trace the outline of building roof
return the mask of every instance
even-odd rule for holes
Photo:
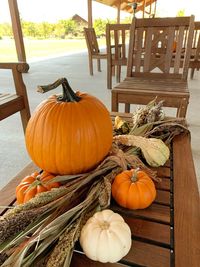
[[[72,20],[76,21],[78,23],[88,24],[88,22],[83,18],[77,14],[75,14],[72,18]]]

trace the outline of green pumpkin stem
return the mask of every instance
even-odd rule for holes
[[[38,87],[37,91],[41,93],[44,93],[54,89],[61,85],[62,85],[63,89],[63,95],[58,96],[58,98],[56,98],[60,101],[67,102],[79,102],[81,99],[82,98],[76,95],[76,94],[72,89],[69,84],[66,78],[61,78],[51,84],[39,86]]]
[[[141,169],[137,168],[133,171],[133,173],[131,178],[131,182],[133,182],[133,183],[137,181],[138,179],[137,180],[138,171]]]

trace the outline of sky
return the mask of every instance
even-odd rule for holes
[[[18,0],[18,6],[21,18],[24,20],[29,21],[41,22],[44,21],[55,22],[61,19],[67,19],[71,17],[75,14],[77,14],[81,16],[87,20],[87,0],[36,0]],[[175,16],[179,10],[184,9],[185,11],[185,15],[195,14],[195,20],[200,20],[199,0],[158,0],[157,7],[157,11],[160,17],[167,16]],[[98,18],[107,19],[105,18],[115,19],[117,14],[116,9],[109,7],[93,1],[92,7],[93,15],[93,19]],[[10,21],[10,16],[8,4],[8,0],[0,0],[0,22]],[[129,15],[123,11],[122,18]]]
[[[87,0],[70,0],[72,1],[66,0],[18,0],[18,7],[20,15],[23,20],[32,21],[45,21],[54,22],[60,19],[67,19],[71,17],[76,14],[80,15],[82,17],[87,20]],[[94,18],[101,18],[105,19],[110,17],[111,18],[116,18],[117,10],[113,8],[109,7],[93,1],[92,8]],[[8,0],[0,0],[0,21],[9,21],[10,16],[8,4]],[[130,14],[123,12],[126,16]]]

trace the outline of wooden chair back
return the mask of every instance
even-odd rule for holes
[[[98,54],[100,52],[97,40],[97,38],[94,28],[86,28],[85,26],[84,31],[85,37],[88,50],[88,52],[92,55]]]
[[[133,20],[130,29],[129,51],[127,67],[127,77],[147,75],[159,77],[158,76],[173,78],[178,78],[187,79],[190,58],[192,46],[194,27],[194,16],[190,17],[164,18],[151,18],[139,19],[133,18]],[[186,47],[183,53],[182,49],[185,41],[186,43]],[[187,40],[184,39],[187,33]]]
[[[106,27],[106,34],[107,54],[108,55],[107,62],[107,86],[110,90],[112,87],[112,71],[113,67],[117,66],[117,70],[116,81],[120,83],[121,66],[123,66],[127,65],[127,60],[128,52],[127,50],[129,38],[130,28],[130,24],[107,24]]]
[[[194,31],[192,47],[192,52],[191,56],[190,63],[189,67],[191,68],[191,73],[190,77],[193,78],[195,69],[199,70],[200,68],[200,21],[196,21],[195,23],[195,27]]]
[[[97,67],[98,71],[101,71],[101,64],[100,59],[107,59],[107,54],[105,53],[100,52],[99,46],[97,41],[97,37],[94,28],[86,28],[85,26],[84,31],[85,37],[88,50],[89,67],[90,75],[93,75],[93,59],[97,59]]]
[[[3,93],[3,91],[1,87],[0,100],[0,120],[2,120],[12,115],[17,112],[20,112],[23,127],[24,133],[26,128],[28,121],[30,117],[30,111],[28,99],[27,94],[26,87],[23,80],[22,73],[27,72],[30,66],[26,63],[0,63],[0,69],[9,70],[9,68],[12,72],[13,80],[14,82],[15,92],[11,94],[10,92],[8,93]]]

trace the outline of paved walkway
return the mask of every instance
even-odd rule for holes
[[[53,92],[49,92],[43,95],[36,92],[37,85],[44,85],[53,82],[57,79],[62,77],[66,77],[73,89],[87,92],[97,97],[110,109],[111,97],[110,90],[107,89],[106,84],[106,60],[102,61],[102,72],[97,72],[96,61],[94,65],[94,75],[93,77],[89,75],[87,53],[81,52],[83,53],[64,56],[31,63],[29,73],[24,74],[24,80],[27,87],[31,111],[44,99],[46,99]],[[9,180],[27,164],[30,160],[27,154],[24,142],[24,137],[19,114],[16,114],[0,122],[0,139],[1,143],[0,154],[0,188],[4,186]],[[191,137],[193,155],[196,169],[197,176],[200,177],[200,118],[199,114],[200,84],[200,72],[195,72],[194,79],[189,81],[191,96],[187,117],[192,138]],[[11,79],[7,79],[12,75],[7,71],[0,71],[0,88],[9,88],[12,83]],[[59,92],[61,88],[57,88],[53,93]],[[185,163],[187,165],[187,157]]]

